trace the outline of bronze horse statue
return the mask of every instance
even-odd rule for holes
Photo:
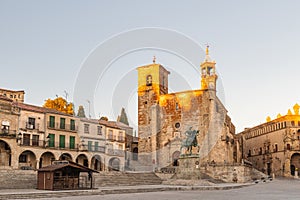
[[[199,130],[192,130],[192,127],[190,127],[190,129],[185,132],[185,133],[187,137],[186,139],[182,140],[181,149],[180,147],[180,152],[182,152],[182,149],[185,148],[187,152],[189,152],[190,156],[192,153],[192,148],[194,147],[198,147],[198,152],[200,148],[197,141],[197,136],[196,138],[197,134],[198,136]]]

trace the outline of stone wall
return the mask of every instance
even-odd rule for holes
[[[4,169],[0,169],[0,189],[35,189],[37,186],[37,173],[36,171],[28,170],[18,170]]]
[[[223,180],[221,181],[228,182],[234,182],[241,183],[250,182],[254,180],[258,180],[262,178],[266,178],[268,176],[267,175],[260,172],[252,167],[244,165],[222,165],[220,166],[208,165],[204,167],[203,168],[202,166],[200,171],[208,175],[214,179]]]

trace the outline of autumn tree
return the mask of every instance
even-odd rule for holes
[[[124,108],[122,108],[121,111],[120,117],[119,115],[117,121],[120,122],[125,123],[123,124],[129,125],[128,119]]]
[[[52,100],[52,99],[48,98],[50,99],[45,100],[43,107],[53,109],[69,114],[73,115],[74,114],[73,107],[73,103],[68,103],[65,99],[61,97],[57,97],[57,98]]]
[[[78,109],[77,116],[81,118],[86,118],[86,117],[84,108],[81,104]]]
[[[100,117],[100,120],[108,121],[108,117],[104,116]]]

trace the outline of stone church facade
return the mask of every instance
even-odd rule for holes
[[[223,165],[240,161],[237,150],[238,145],[235,141],[235,127],[232,123],[226,109],[216,94],[216,85],[218,77],[216,73],[216,62],[211,59],[207,47],[205,60],[200,64],[201,76],[201,88],[197,90],[191,90],[173,93],[168,93],[168,77],[170,72],[161,65],[154,62],[153,64],[142,66],[137,68],[138,74],[138,127],[139,141],[138,146],[139,158],[139,169],[144,170],[158,170],[165,167],[172,166],[177,166],[179,157],[186,154],[186,148],[181,148],[183,141],[187,138],[186,134],[188,130],[200,130],[196,137],[199,148],[192,148],[192,154],[198,156],[200,165],[211,163]]]

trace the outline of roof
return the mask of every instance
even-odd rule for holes
[[[70,115],[66,113],[58,111],[54,109],[47,108],[33,105],[32,105],[18,102],[14,102],[13,104],[18,107],[22,110],[32,111],[33,112],[46,113],[50,113],[62,115],[68,116],[72,116],[74,115]]]
[[[38,169],[38,171],[45,172],[51,172],[55,171],[68,167],[75,168],[81,171],[82,172],[92,172],[99,173],[98,171],[94,170],[79,164],[71,161],[62,161],[62,162],[58,164],[54,164]]]
[[[97,119],[81,118],[79,116],[80,120],[80,121],[92,123],[97,124],[99,124],[99,120]]]
[[[21,92],[25,93],[24,90],[12,90],[1,88],[0,87],[0,91],[14,92]]]
[[[118,123],[114,121],[110,121],[100,120],[99,121],[100,124],[108,127],[118,129],[122,129],[116,124]]]
[[[121,128],[130,129],[134,129],[128,125],[123,123],[124,122],[118,122],[117,120],[116,125],[119,126]]]

